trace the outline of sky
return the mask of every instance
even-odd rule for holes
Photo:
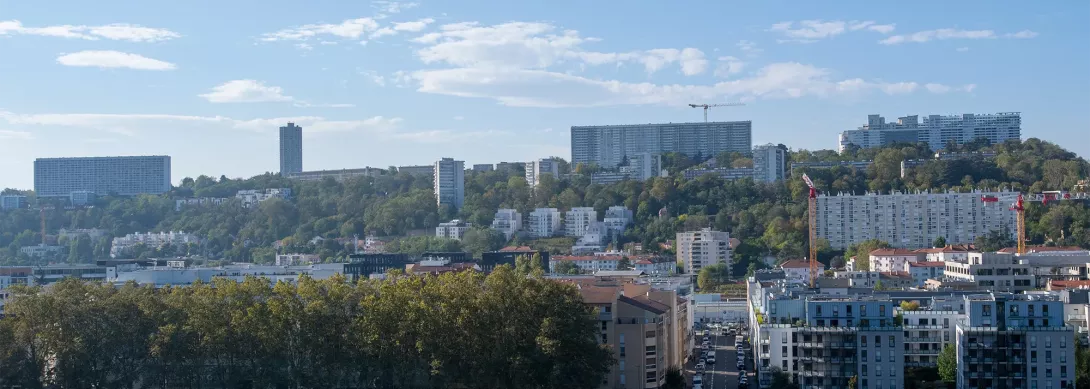
[[[922,1],[908,2],[719,1],[695,3],[611,1],[321,1],[253,0],[168,2],[105,0],[101,1],[0,1],[0,187],[32,189],[34,158],[127,155],[171,155],[173,182],[200,175],[246,177],[279,170],[277,128],[291,121],[304,127],[304,170],[429,164],[445,156],[471,164],[529,160],[551,156],[570,158],[570,126],[702,121],[702,111],[687,104],[745,103],[741,106],[711,108],[709,121],[752,120],[754,144],[782,143],[793,149],[836,149],[838,133],[865,124],[867,114],[880,114],[891,120],[904,115],[1022,112],[1022,135],[1052,141],[1084,157],[1090,156],[1090,124],[1085,116],[1090,103],[1090,1]]]

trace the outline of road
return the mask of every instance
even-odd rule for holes
[[[717,363],[713,365],[708,365],[703,375],[704,382],[703,389],[738,389],[737,353],[734,344],[734,336],[717,336],[713,334],[710,339],[713,344]],[[691,387],[693,373],[695,372],[695,364],[699,359],[698,355],[695,359],[686,365],[686,383]],[[754,378],[751,373],[748,377],[749,381],[749,387],[754,387]],[[746,365],[747,371],[751,371],[753,365],[752,361],[747,360]],[[699,344],[702,340],[702,336],[697,336],[695,343]]]

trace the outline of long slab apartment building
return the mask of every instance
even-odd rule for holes
[[[99,195],[115,194],[125,196],[143,194],[161,194],[171,190],[171,158],[167,156],[120,156],[116,157],[37,158],[34,162],[34,189],[38,197],[69,197],[76,193],[91,193]]]
[[[944,148],[948,142],[952,141],[960,145],[981,138],[986,138],[992,143],[1001,143],[1009,139],[1021,139],[1021,120],[1020,113],[1014,112],[991,114],[929,115],[924,117],[921,124],[918,114],[898,118],[897,122],[886,122],[885,118],[879,115],[869,115],[867,124],[856,129],[842,132],[838,139],[838,151],[843,152],[852,145],[863,148],[872,148],[897,143],[927,143],[932,150],[939,150]]]
[[[617,167],[625,158],[644,153],[654,153],[677,152],[690,156],[712,157],[721,152],[737,152],[750,153],[752,146],[752,121],[734,121],[730,122],[708,122],[620,125],[588,126],[571,126],[572,163],[596,164],[603,167]]]
[[[816,202],[817,212],[817,236],[828,240],[832,248],[841,249],[869,239],[880,239],[897,248],[929,248],[937,237],[942,237],[950,244],[969,244],[974,242],[977,236],[985,235],[991,231],[1007,229],[1013,239],[1016,232],[1016,214],[1008,209],[1017,198],[1017,192],[995,192],[976,191],[968,193],[932,193],[928,192],[881,194],[869,193],[862,195],[819,195]]]

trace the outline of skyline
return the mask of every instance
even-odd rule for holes
[[[626,8],[610,4],[521,4],[499,10],[482,1],[459,4],[378,2],[325,7],[287,1],[148,6],[119,1],[92,5],[66,1],[54,10],[0,0],[0,47],[13,54],[0,69],[0,101],[0,187],[32,188],[34,158],[124,155],[171,155],[174,181],[199,175],[246,177],[279,170],[277,129],[291,120],[304,128],[304,170],[424,165],[449,156],[473,165],[559,156],[570,160],[570,126],[702,121],[702,111],[686,104],[741,101],[747,106],[712,108],[708,121],[753,121],[753,144],[782,143],[793,149],[836,149],[838,133],[862,126],[870,113],[892,118],[909,115],[1022,112],[1022,139],[1034,137],[1058,144],[1086,158],[1090,147],[1081,136],[1090,131],[1080,113],[1089,104],[1090,50],[1079,38],[1090,33],[1077,17],[1090,11],[1090,3],[966,2],[952,5],[933,2],[905,10],[860,1],[839,3],[833,7],[783,1],[760,4],[709,4],[697,10],[662,4]],[[251,14],[245,21],[226,15]],[[949,12],[931,13],[940,4]]]

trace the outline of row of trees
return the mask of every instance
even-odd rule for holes
[[[175,230],[195,233],[204,239],[196,254],[234,261],[272,262],[274,243],[279,242],[285,251],[321,254],[325,257],[340,257],[350,252],[342,242],[356,235],[405,236],[411,231],[426,234],[440,222],[459,217],[476,226],[489,226],[498,208],[512,208],[525,213],[536,207],[593,207],[602,214],[608,206],[623,205],[634,211],[635,223],[616,243],[638,242],[648,251],[660,251],[659,244],[674,239],[676,232],[708,227],[728,231],[743,243],[735,252],[735,276],[761,266],[758,259],[771,255],[782,259],[803,257],[807,252],[806,185],[794,176],[806,172],[824,193],[862,193],[866,191],[966,190],[981,187],[1034,191],[1072,188],[1078,179],[1090,176],[1090,163],[1053,144],[1034,139],[1023,142],[1012,141],[996,145],[975,144],[964,146],[968,150],[988,149],[998,153],[993,160],[931,161],[901,177],[900,160],[929,158],[931,151],[920,145],[896,145],[885,148],[788,152],[788,161],[874,160],[868,169],[835,168],[794,171],[788,180],[765,184],[747,179],[728,181],[709,175],[688,181],[678,174],[643,182],[625,181],[609,185],[591,184],[587,174],[576,174],[561,180],[546,174],[533,189],[517,171],[467,172],[465,206],[459,210],[436,206],[429,178],[391,172],[378,176],[338,181],[299,182],[268,174],[246,179],[199,177],[185,180],[167,196],[103,197],[91,208],[47,211],[47,228],[103,228],[114,237],[134,232]],[[1049,205],[1029,204],[1027,211],[1027,235],[1032,243],[1090,246],[1090,208],[1075,201]],[[19,257],[17,248],[38,243],[39,213],[30,209],[0,213],[0,248],[0,264],[25,263],[30,259]],[[213,206],[187,206],[176,212],[173,196],[232,197],[237,190],[291,187],[294,198],[269,200],[244,210],[235,199]],[[409,238],[394,244],[400,252],[415,252],[436,247],[482,252],[507,243],[479,230],[461,243]],[[665,167],[675,174],[702,161],[698,158],[671,153],[663,156]],[[747,165],[746,156],[728,153],[717,157],[718,164]],[[837,257],[849,259],[851,255],[819,247],[819,260],[827,264]],[[553,252],[562,252],[572,245],[558,240],[536,244]],[[315,237],[341,239],[341,243],[308,244]],[[99,257],[109,249],[92,242],[92,256]],[[67,257],[85,262],[85,254]],[[572,171],[586,173],[580,165]]]
[[[362,281],[353,285],[338,277],[322,281],[303,277],[295,285],[251,277],[240,283],[219,279],[210,284],[161,289],[131,285],[119,287],[68,280],[55,284],[48,293],[37,289],[19,289],[0,320],[0,387],[131,388],[136,386],[166,388],[218,387],[281,388],[597,388],[612,362],[611,352],[598,345],[592,314],[573,286],[523,274],[505,266],[487,276],[472,272],[425,277],[396,275],[382,281]]]

